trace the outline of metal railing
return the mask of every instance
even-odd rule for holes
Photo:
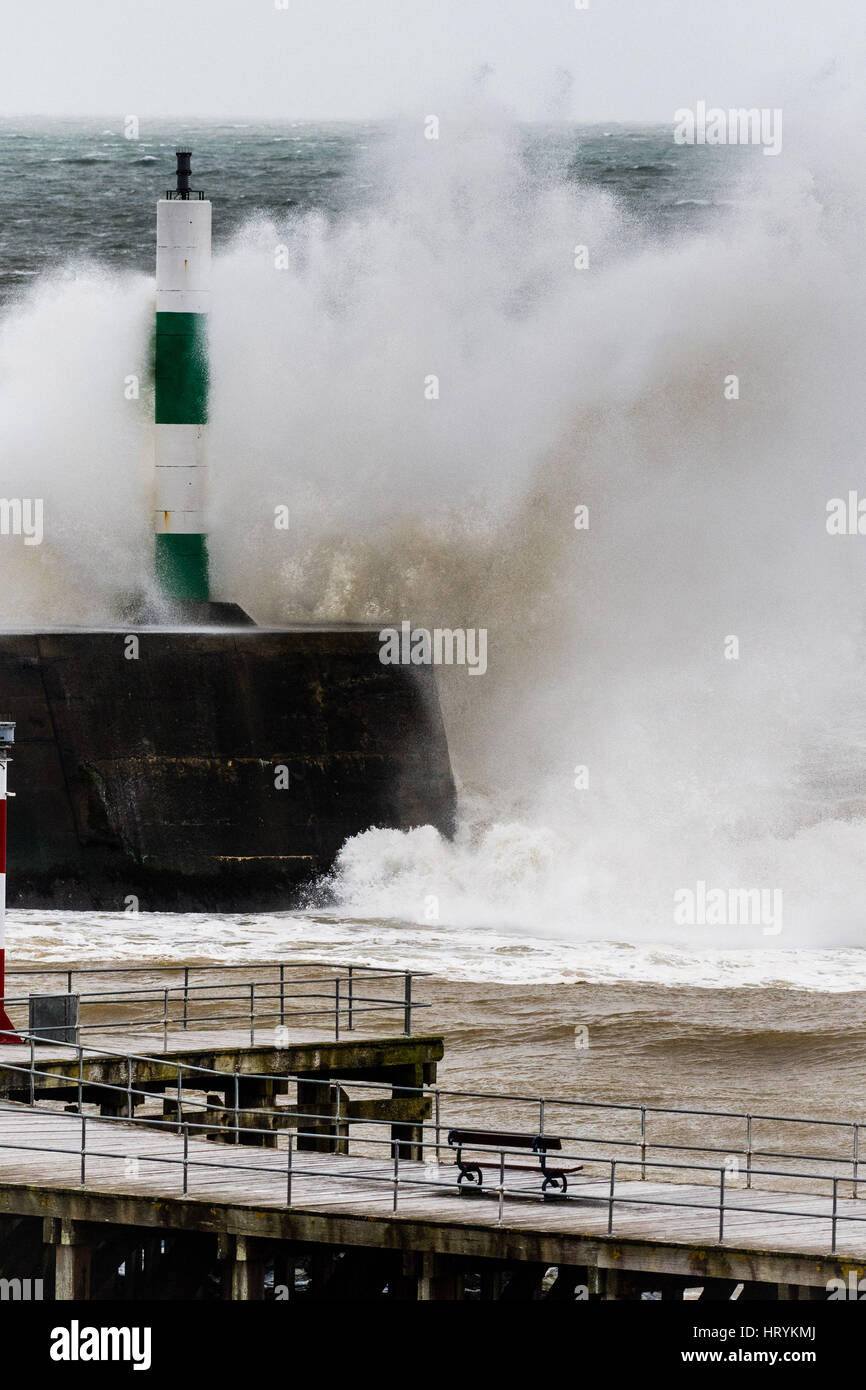
[[[413,1010],[431,1007],[413,998],[413,982],[430,973],[316,961],[295,961],[274,964],[158,967],[82,967],[75,969],[16,969],[7,971],[7,977],[62,983],[66,993],[78,993],[82,1014],[79,1029],[102,1032],[160,1027],[166,1047],[169,1031],[209,1025],[241,1027],[254,1045],[257,1030],[268,1024],[285,1028],[290,1024],[332,1028],[335,1040],[344,1032],[396,1015],[404,1034],[411,1035]],[[176,979],[176,983],[158,983],[122,988],[81,988],[89,976],[155,977]],[[197,976],[215,972],[254,976],[231,983],[197,983]],[[15,1022],[16,1011],[27,1011],[29,995],[8,995],[2,1001]],[[147,1007],[156,1004],[159,1012],[147,1013]]]
[[[857,1144],[851,1156],[792,1153],[748,1147],[747,1188],[760,1179],[760,1205],[737,1201],[730,1151],[711,1144],[687,1144],[650,1141],[647,1132],[648,1115],[746,1120],[750,1139],[754,1122],[820,1127],[822,1132],[863,1128],[859,1122],[579,1101],[399,1085],[348,1078],[328,1081],[335,1102],[326,1109],[240,1106],[240,1084],[259,1080],[288,1087],[311,1080],[283,1073],[231,1074],[163,1057],[142,1057],[81,1044],[65,1044],[75,1061],[67,1074],[37,1066],[38,1037],[28,1037],[29,1055],[19,1065],[3,1061],[0,1068],[21,1078],[20,1091],[34,1104],[40,1091],[39,1078],[76,1089],[81,1141],[74,1147],[0,1140],[0,1149],[80,1155],[80,1183],[85,1184],[87,1158],[130,1159],[182,1168],[182,1193],[189,1193],[191,1171],[203,1169],[275,1175],[277,1164],[203,1157],[190,1150],[190,1136],[229,1139],[235,1144],[263,1141],[279,1146],[279,1128],[287,1128],[284,1205],[292,1206],[292,1180],[302,1176],[344,1185],[346,1178],[390,1188],[393,1212],[398,1213],[400,1193],[420,1188],[455,1194],[457,1177],[440,1178],[439,1154],[454,1152],[442,1140],[443,1129],[477,1127],[477,1118],[466,1119],[465,1102],[533,1107],[540,1137],[552,1110],[562,1108],[574,1112],[603,1109],[637,1115],[641,1123],[640,1138],[555,1133],[564,1147],[546,1156],[553,1169],[579,1162],[588,1172],[576,1185],[585,1190],[557,1192],[554,1197],[567,1211],[571,1203],[601,1203],[607,1210],[606,1231],[614,1235],[616,1211],[633,1207],[713,1213],[715,1240],[724,1244],[726,1218],[739,1213],[827,1224],[829,1253],[836,1254],[840,1224],[866,1222],[866,1215],[840,1210],[840,1184],[850,1184],[854,1198],[859,1193]],[[495,1143],[470,1146],[491,1162],[497,1180],[487,1191],[496,1203],[496,1223],[504,1222],[506,1202],[525,1203],[540,1196],[541,1170],[528,1167],[526,1149]],[[178,1132],[183,1140],[182,1154],[175,1157],[138,1151],[126,1155],[93,1147],[94,1126],[117,1123]],[[433,1101],[434,1119],[369,1116],[357,1120],[341,1109],[343,1088],[391,1092],[393,1099],[417,1095]],[[175,1117],[135,1116],[135,1106],[154,1101],[153,1080],[147,1087],[132,1084],[135,1063],[174,1070]],[[819,1210],[769,1204],[774,1195],[773,1180],[801,1184],[792,1191],[817,1196]],[[300,1140],[345,1146],[334,1165],[304,1167]],[[126,1084],[86,1076],[85,1061],[122,1060],[126,1066]],[[93,1096],[104,1092],[125,1104],[126,1116],[96,1116],[85,1111]],[[222,1123],[206,1118],[213,1106],[189,1093],[222,1089],[226,1098]],[[524,1173],[539,1180],[531,1189],[507,1185],[510,1159],[521,1158]],[[761,1158],[785,1164],[806,1162],[837,1165],[837,1173],[760,1165]],[[350,1127],[363,1131],[361,1146],[373,1149],[373,1158],[348,1158]],[[425,1166],[406,1157],[424,1145],[436,1155]],[[599,1148],[639,1145],[636,1156],[598,1152]],[[725,1164],[680,1156],[699,1153],[728,1155]],[[636,1185],[650,1175],[666,1181],[651,1192]],[[683,1194],[683,1184],[706,1187],[706,1198]],[[445,1119],[442,1107],[457,1102],[454,1114]]]

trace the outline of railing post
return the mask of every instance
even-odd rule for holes
[[[609,1204],[608,1221],[608,1234],[612,1234],[613,1223],[615,1175],[616,1160],[610,1160],[611,1169],[610,1174]]]
[[[35,1045],[32,1033],[29,1040],[30,1048],[30,1104],[35,1106]]]
[[[404,1034],[408,1036],[411,1032],[412,989],[412,977],[410,971],[405,971],[404,996]]]
[[[640,1145],[641,1159],[641,1168],[640,1181],[646,1181],[646,1106],[641,1106],[641,1141]]]
[[[168,1045],[168,988],[166,987],[163,992],[164,996],[163,1001],[163,1050],[167,1053]]]
[[[724,1211],[725,1189],[725,1167],[720,1167],[720,1195],[719,1218],[719,1242],[722,1243],[724,1239]]]
[[[503,1218],[504,1196],[504,1185],[505,1155],[504,1150],[500,1150],[500,1167],[498,1197],[498,1224],[501,1225]]]
[[[78,1055],[78,1113],[81,1114],[83,1106],[83,1047],[80,1041],[77,1045]]]
[[[354,1030],[353,1014],[354,992],[354,967],[350,965],[348,968],[348,1020],[347,1027],[348,1031]]]
[[[340,980],[338,975],[335,979],[335,1040],[339,1040],[340,997]]]
[[[436,1162],[438,1166],[440,1155],[440,1132],[441,1128],[440,1117],[440,1094],[438,1086],[434,1092],[434,1097],[435,1115],[434,1119],[435,1125],[435,1146]]]
[[[286,1201],[286,1207],[291,1207],[292,1197],[292,1181],[293,1159],[293,1142],[294,1136],[291,1130],[288,1134],[287,1178]]]
[[[188,1010],[189,988],[189,966],[185,966],[184,971],[183,1015],[183,1030],[187,1030],[188,1024]]]
[[[235,1115],[234,1134],[234,1143],[239,1145],[239,1078],[236,1072],[233,1077],[234,1085],[234,1111]]]
[[[752,1118],[750,1114],[745,1117],[747,1122],[746,1141],[747,1177],[746,1184],[747,1189],[751,1189],[752,1167]]]
[[[72,970],[67,970],[67,993],[70,994],[72,993],[72,984],[73,974]]]
[[[188,1124],[183,1124],[183,1194],[187,1196],[188,1190],[188,1153],[189,1141]]]
[[[83,1113],[81,1116],[81,1145],[80,1168],[80,1179],[82,1187],[85,1183],[86,1179],[86,1117]]]
[[[836,1251],[837,1235],[838,1188],[838,1178],[834,1177],[833,1181],[832,1233],[831,1246],[831,1253],[835,1255]]]
[[[400,1144],[395,1141],[394,1146],[393,1194],[393,1212],[396,1213],[398,1208],[399,1170],[399,1162]]]
[[[285,1027],[285,968],[284,964],[280,964],[279,969],[280,973],[279,980],[280,1016],[280,1026]]]
[[[253,1046],[255,1037],[255,1021],[254,1017],[255,1001],[255,982],[251,982],[250,987],[250,1045]]]
[[[183,1123],[183,1068],[182,1064],[178,1063],[177,1068],[177,1100],[178,1130]]]
[[[127,1117],[132,1118],[134,1114],[134,1110],[132,1090],[132,1059],[129,1055],[127,1058]]]

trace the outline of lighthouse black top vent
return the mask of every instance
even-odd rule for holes
[[[189,185],[191,170],[191,151],[185,150],[176,150],[177,167],[176,171],[177,181],[176,189],[166,190],[166,199],[173,199],[188,200],[192,198],[202,200],[205,196],[203,190],[191,190]]]

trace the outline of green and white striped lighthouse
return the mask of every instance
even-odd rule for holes
[[[204,519],[206,467],[205,449],[208,396],[207,324],[211,262],[211,204],[201,192],[189,190],[191,152],[177,151],[177,190],[169,190],[157,205],[155,377],[155,558],[157,578],[164,597],[173,601],[207,601],[209,597],[208,553]]]

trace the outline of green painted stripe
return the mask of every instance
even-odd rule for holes
[[[207,353],[207,314],[193,313],[157,312],[156,318],[155,361],[155,422],[169,424],[203,424],[207,421],[208,376]]]
[[[156,572],[158,581],[165,597],[177,601],[206,601],[209,597],[209,567],[206,535],[200,534],[168,534],[160,533],[155,535],[156,547]]]

